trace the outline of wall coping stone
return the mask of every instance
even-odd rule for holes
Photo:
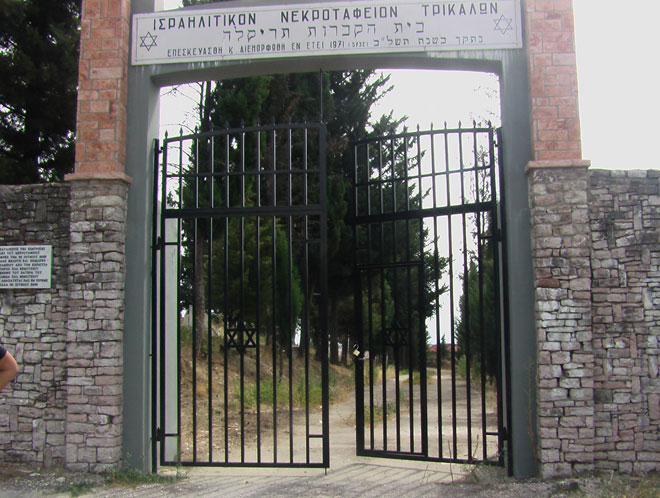
[[[591,168],[591,160],[575,160],[569,159],[567,160],[540,160],[528,162],[525,168],[525,172],[528,173],[532,170],[537,169],[566,168]]]
[[[91,171],[89,172],[78,172],[65,175],[64,180],[68,182],[77,181],[122,181],[130,185],[132,181],[131,177],[122,172],[115,171],[107,172]]]

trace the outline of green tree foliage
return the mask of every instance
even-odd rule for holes
[[[332,363],[340,362],[338,345],[354,342],[353,283],[353,228],[351,223],[352,185],[355,164],[350,143],[374,134],[394,133],[404,120],[393,120],[392,114],[372,119],[371,107],[388,89],[388,77],[375,77],[371,71],[336,71],[338,72],[283,74],[218,81],[205,95],[200,113],[202,130],[222,129],[266,123],[300,122],[322,118],[327,127],[326,157],[328,172],[328,291],[330,359]],[[296,263],[308,256],[311,268],[318,265],[318,253],[303,254],[305,244],[288,243],[303,239],[303,223],[277,222],[266,227],[263,221],[258,231],[254,221],[245,221],[242,228],[230,223],[213,229],[213,261],[218,262],[227,257],[231,263],[229,270],[213,263],[213,282],[227,282],[227,290],[213,289],[211,308],[231,321],[277,323],[277,340],[288,345],[300,319],[303,286],[312,296],[318,289],[317,275],[307,275],[308,281],[304,282]],[[433,254],[423,254],[428,234],[422,223],[417,220],[408,222],[396,233],[399,256],[425,261],[421,287],[417,285],[402,299],[394,299],[392,291],[406,288],[410,276],[395,271],[388,277],[386,306],[403,319],[419,324],[433,312],[431,304],[435,297]],[[197,253],[196,268],[206,268],[208,257],[208,221],[183,221],[188,258]],[[242,201],[248,206],[255,205],[256,187],[253,177],[242,179],[230,179],[228,206]],[[197,309],[206,309],[202,294],[207,292],[202,271],[191,274],[192,260],[185,265],[189,292],[183,304],[195,302]],[[245,164],[255,164],[257,145],[265,158],[275,144],[279,149],[285,142],[274,144],[262,137],[263,142],[230,150],[230,168],[237,168],[241,158],[233,158],[234,150],[245,159]],[[200,179],[194,189],[189,176],[183,192],[185,206],[210,205],[210,186]],[[397,143],[391,163],[401,176],[409,166],[405,151],[412,145],[404,140]],[[198,159],[198,171],[202,173],[209,170],[210,145],[202,140],[193,147],[192,155]],[[398,188],[396,194],[400,205],[409,204],[413,210],[422,206],[422,193]],[[257,289],[256,262],[241,259],[240,254],[254,254],[258,249],[262,255],[261,282]],[[262,205],[272,205],[270,180],[264,178],[260,194]],[[227,235],[244,241],[242,249],[231,244],[221,247],[215,243]],[[302,155],[303,144],[294,135],[291,145],[293,158]],[[225,189],[216,187],[213,192],[215,206],[224,205]],[[322,339],[317,330],[310,330],[310,340],[318,347]],[[278,199],[286,195],[287,182],[277,182]],[[318,144],[312,140],[307,145],[310,158],[318,153]],[[291,296],[286,304],[269,296]],[[230,193],[239,191],[247,192],[242,200]],[[274,257],[268,255],[273,249],[272,238],[277,241]],[[272,261],[277,269],[270,278]],[[262,304],[256,308],[256,292]],[[192,239],[197,241],[197,251],[192,248]],[[289,161],[283,153],[278,160]],[[243,318],[234,317],[238,309]]]
[[[350,141],[365,136],[369,125],[370,107],[378,98],[387,82],[386,78],[371,78],[371,73],[366,71],[273,75],[219,81],[205,96],[200,114],[202,130],[207,130],[274,122],[283,123],[318,119],[321,111],[320,98],[323,102],[323,116],[328,128],[327,163],[329,173],[328,190],[329,241],[329,301],[332,337],[332,361],[338,361],[337,346],[340,336],[345,344],[352,327],[352,253],[345,248],[352,246],[352,229],[348,222],[353,164],[351,158]],[[195,264],[197,269],[205,266],[203,254],[209,253],[204,247],[208,238],[207,222],[185,220],[183,224],[187,248],[184,267],[188,284],[183,304],[196,303],[196,309],[205,309],[203,272],[192,273],[194,253],[200,256]],[[291,254],[292,265],[276,264],[276,287],[287,282],[285,275],[292,268],[291,303],[282,305],[294,314],[287,321],[296,324],[300,314],[301,279],[295,261],[302,261],[304,246],[288,247],[288,237],[283,235],[290,229],[294,241],[302,238],[303,223],[288,227],[278,222],[275,231],[277,260],[284,254]],[[183,187],[184,206],[210,205],[210,188],[204,179],[194,183],[190,176]],[[193,147],[192,156],[198,160],[198,172],[209,170],[210,144],[203,141]],[[261,143],[242,148],[246,164],[255,164],[258,144],[265,157],[269,157],[269,148],[274,146],[263,137]],[[242,188],[236,183],[230,183],[229,192],[246,191],[246,205],[254,205],[255,187],[253,178],[247,177]],[[256,251],[256,227],[243,226],[244,254]],[[267,256],[262,261],[260,294],[267,299],[271,284],[267,275],[270,263]],[[261,320],[267,320],[274,313],[284,335],[292,333],[291,327],[283,327],[284,315],[276,307],[262,310]],[[255,296],[244,294],[243,313],[251,315],[250,322],[256,321],[255,311],[250,311]],[[259,247],[262,255],[269,254],[272,237],[261,232]],[[247,266],[243,269],[243,286],[253,288],[256,277]],[[214,205],[224,205],[225,189],[216,187],[213,191]],[[271,204],[272,189],[266,184],[260,193],[262,205]],[[229,318],[238,303],[230,298],[222,311]],[[294,135],[292,146],[292,156],[301,155],[302,144]],[[305,283],[311,294],[319,287],[314,275],[309,275],[310,281]],[[307,145],[310,158],[318,152],[318,143],[310,141]],[[223,237],[227,228],[214,228],[214,239]],[[308,255],[312,267],[318,265],[318,255],[313,252]],[[220,247],[214,249],[214,261],[221,261]],[[231,168],[236,168],[241,159],[230,157]],[[238,236],[238,228],[229,223],[229,233]],[[240,201],[230,193],[229,206]],[[278,182],[278,189],[288,189],[286,182]],[[233,253],[229,259],[236,265],[238,253]],[[214,282],[223,280],[215,276],[219,266],[214,265]],[[213,291],[214,303],[224,301]],[[311,339],[318,344],[318,336],[312,331]],[[196,252],[191,245],[194,239],[199,245]],[[229,251],[239,251],[235,246],[229,245]],[[228,295],[237,296],[242,294],[230,291]],[[231,279],[231,286],[236,286],[236,279]],[[283,155],[277,157],[284,161],[289,160]],[[277,192],[278,198],[287,192]],[[204,323],[201,314],[197,322]],[[229,182],[241,181],[237,177]]]
[[[39,0],[0,0],[0,71],[5,81],[0,87],[0,183],[19,184],[61,179],[64,174],[73,170],[74,158],[74,138],[76,119],[76,103],[78,76],[78,55],[81,0],[61,0],[50,2]]]
[[[418,332],[425,327],[425,321],[433,315],[436,298],[447,290],[444,286],[436,289],[436,280],[445,270],[449,259],[435,254],[428,229],[420,218],[399,220],[372,234],[370,256],[373,261],[393,265],[384,271],[370,272],[362,283],[363,298],[362,309],[363,330],[371,330],[371,337],[363,337],[363,346],[374,353],[383,354],[394,360],[397,365],[419,367],[420,352],[425,350],[428,343],[428,333],[423,338]],[[371,173],[370,178],[382,177],[405,178],[417,159],[409,157],[413,144],[412,138],[400,135],[395,139],[395,129],[386,116],[373,126],[376,136],[383,136],[387,139],[369,151]],[[424,192],[419,192],[411,181],[406,189],[406,181],[396,182],[384,182],[379,188],[379,195],[371,195],[371,213],[388,212],[400,211],[404,205],[411,211],[423,209]],[[359,193],[360,211],[364,213],[369,202],[365,190]],[[402,340],[405,347],[386,349],[383,345]],[[359,233],[361,247],[367,247],[367,229]],[[408,262],[422,262],[419,266],[396,266]],[[396,334],[403,334],[405,338],[396,338]],[[372,297],[370,302],[365,299],[368,294]]]
[[[458,348],[458,353],[469,359],[471,370],[483,372],[488,377],[492,379],[496,378],[499,361],[499,325],[497,313],[498,305],[496,294],[496,286],[494,262],[494,253],[491,240],[481,243],[481,249],[471,257],[467,274],[463,276],[463,294],[460,299],[459,306],[459,320],[456,328],[455,337]]]
[[[213,128],[274,122],[281,123],[322,119],[327,127],[327,139],[326,154],[328,174],[328,295],[330,346],[330,361],[338,363],[338,343],[347,345],[354,325],[353,304],[353,251],[347,250],[353,243],[353,231],[350,221],[350,207],[352,203],[352,183],[354,163],[350,143],[373,133],[377,134],[396,130],[406,118],[393,119],[392,114],[373,119],[371,108],[389,89],[387,77],[375,77],[372,71],[357,70],[314,73],[282,74],[220,81],[204,100],[202,116],[207,116]],[[213,0],[183,0],[184,6],[206,3],[217,3]],[[318,286],[313,276],[307,286],[312,294]],[[313,330],[311,339],[318,347],[320,338]],[[294,261],[300,260],[301,254],[293,247]],[[312,253],[311,267],[318,264]],[[348,347],[343,347],[344,361]],[[299,237],[301,233],[294,233],[294,239]]]

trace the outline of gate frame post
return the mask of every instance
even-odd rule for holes
[[[150,286],[149,261],[151,239],[152,139],[157,138],[159,86],[189,81],[291,70],[302,71],[360,68],[398,68],[458,69],[495,72],[500,75],[505,176],[503,182],[507,195],[505,212],[507,256],[518,264],[510,266],[509,308],[516,307],[516,313],[510,313],[510,404],[507,413],[510,422],[511,451],[515,456],[512,472],[519,477],[535,475],[535,389],[530,390],[528,380],[536,375],[523,367],[528,360],[534,363],[537,351],[533,306],[533,286],[527,184],[523,170],[530,160],[580,159],[579,131],[573,40],[572,7],[570,2],[555,0],[546,11],[540,10],[550,3],[520,0],[526,19],[525,48],[507,51],[448,52],[443,54],[392,56],[354,56],[306,58],[282,64],[272,61],[244,63],[208,63],[129,67],[129,31],[131,13],[153,12],[157,0],[98,0],[84,3],[81,60],[81,89],[87,89],[86,74],[107,72],[109,65],[93,68],[91,59],[85,60],[87,38],[95,35],[94,23],[115,19],[122,34],[112,37],[120,45],[111,70],[117,92],[107,107],[97,103],[98,121],[119,119],[115,137],[118,141],[113,165],[93,171],[77,159],[76,172],[68,180],[105,181],[134,182],[128,191],[126,228],[125,319],[117,329],[122,331],[125,356],[124,369],[124,390],[123,455],[128,462],[148,470],[150,432],[149,375]],[[558,114],[549,119],[566,119],[568,140],[557,140],[541,123],[547,125],[547,102],[554,98],[565,100],[549,110]],[[88,124],[79,115],[77,152],[84,153],[82,132]],[[572,41],[552,45],[550,37],[558,32]],[[557,84],[562,78],[560,74],[568,75],[569,85]],[[556,95],[561,86],[569,88],[568,95]]]
[[[128,114],[126,147],[127,151],[126,172],[130,174],[136,187],[130,190],[127,209],[126,274],[126,305],[124,350],[125,360],[123,453],[125,462],[144,471],[151,471],[153,463],[151,445],[156,430],[152,426],[151,384],[154,380],[151,376],[150,364],[152,359],[151,340],[152,321],[151,316],[152,296],[151,263],[152,255],[153,212],[154,140],[159,137],[160,88],[152,82],[153,66],[128,66],[128,108],[132,111]],[[131,0],[131,14],[153,12],[160,0]]]

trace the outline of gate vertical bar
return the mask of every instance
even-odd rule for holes
[[[260,337],[261,333],[261,281],[262,277],[261,272],[261,222],[260,224],[261,217],[257,216],[256,221],[256,269],[257,275],[256,298],[256,394],[257,440],[257,463],[261,463],[261,351],[261,341]],[[256,199],[257,208],[261,206],[259,175],[257,172],[257,201]],[[260,164],[257,164],[257,171],[260,172]],[[260,148],[257,157],[260,158]],[[259,141],[259,135],[257,139]]]
[[[421,435],[421,451],[423,455],[428,455],[428,419],[427,415],[426,352],[426,337],[425,316],[423,303],[424,295],[424,239],[425,233],[424,218],[420,217],[418,221],[419,225],[418,240],[419,260],[417,301],[418,313],[418,322],[417,328],[419,348],[417,352],[419,356],[418,360],[420,365],[420,413]],[[424,207],[424,193],[422,182],[422,164],[421,137],[419,125],[417,127],[417,133],[415,137],[417,146],[417,182],[420,210]]]
[[[274,463],[278,462],[277,443],[277,368],[277,337],[276,318],[277,314],[276,307],[276,283],[277,264],[276,253],[277,235],[276,226],[277,220],[275,216],[272,217],[272,276],[272,291],[271,296],[273,309],[271,326],[272,330],[271,334],[272,338],[272,360],[273,366],[272,370],[273,408],[273,447]],[[275,169],[275,162],[272,167]]]
[[[472,418],[471,381],[471,362],[470,311],[470,300],[468,282],[469,268],[468,259],[467,218],[466,213],[462,213],[462,236],[463,258],[463,294],[465,314],[465,362],[466,366],[465,381],[466,398],[467,420],[467,443],[468,461],[472,462],[472,427],[471,422]],[[459,122],[459,142],[458,140],[459,151],[461,190],[461,198],[462,204],[466,204],[465,179],[465,169],[463,145],[463,138],[464,132]]]
[[[229,460],[229,414],[228,409],[229,399],[228,388],[229,390],[228,365],[228,332],[230,325],[226,312],[223,316],[224,331],[223,336],[223,356],[224,364],[223,369],[224,421],[224,459],[226,464]],[[223,299],[225,304],[224,309],[228,309],[228,295],[229,291],[228,287],[229,273],[229,232],[230,228],[229,221],[229,217],[224,217],[224,237],[223,242],[224,250]],[[228,192],[229,188],[229,175],[228,168],[229,162],[227,157],[227,174],[225,178],[226,188],[225,204],[228,208],[229,200]]]
[[[152,384],[151,389],[152,406],[151,415],[152,472],[156,472],[159,464],[158,445],[159,434],[158,419],[159,411],[163,409],[158,404],[158,392],[159,384],[158,379],[159,371],[158,323],[158,304],[159,300],[158,283],[159,270],[157,256],[159,248],[158,238],[159,232],[158,188],[160,149],[159,140],[155,139],[153,143],[153,177],[152,226],[152,266],[151,270],[152,298],[151,322],[152,327],[150,351]]]
[[[165,360],[166,356],[165,343],[166,334],[165,315],[165,310],[166,298],[165,294],[166,286],[166,256],[165,252],[166,228],[165,218],[163,215],[166,205],[167,167],[167,147],[163,147],[163,171],[161,177],[161,198],[159,238],[160,254],[159,262],[160,266],[159,278],[159,299],[160,303],[159,314],[159,338],[158,342],[159,350],[158,360],[159,366],[159,399],[160,421],[160,435],[164,434],[166,421],[165,370]],[[160,455],[161,462],[165,460],[165,438],[161,436]]]
[[[224,418],[223,416],[224,430],[224,457],[225,463],[229,462],[229,415],[228,406],[229,402],[228,349],[228,331],[231,325],[227,316],[227,313],[223,313],[223,357],[224,363],[223,370]],[[229,290],[228,286],[229,274],[229,245],[230,223],[229,217],[224,217],[224,241],[223,239],[224,253],[223,298],[225,304],[224,309],[228,309]],[[224,134],[224,161],[225,159],[224,178],[225,183],[224,196],[224,208],[229,210],[230,202],[230,154],[231,138],[227,129]]]
[[[309,216],[305,216],[304,221],[303,248],[303,290],[304,294],[301,327],[301,334],[299,346],[304,353],[304,375],[305,397],[305,459],[306,463],[310,463],[310,441],[309,380],[310,373],[309,364],[309,310],[310,306],[309,271]],[[303,131],[303,201],[306,206],[309,202],[308,195],[308,171],[309,167],[308,158],[308,131],[306,127]],[[322,80],[322,71],[319,76]]]
[[[257,463],[261,463],[261,337],[261,288],[262,278],[261,267],[262,263],[261,256],[261,216],[256,216],[256,269],[257,275],[256,298],[256,388],[257,446]],[[261,154],[261,143],[262,131],[258,130],[256,137],[256,198],[255,203],[257,208],[262,208],[261,189],[261,177],[262,173]]]
[[[212,313],[213,305],[213,294],[212,292],[213,284],[213,220],[210,216],[208,219],[208,243],[207,247],[208,257],[207,290],[207,318],[208,322],[207,339],[207,355],[208,367],[207,371],[208,383],[208,430],[209,450],[208,461],[213,462],[213,347]],[[214,166],[215,161],[214,152],[215,141],[213,135],[209,135],[209,167],[210,175],[207,180],[209,185],[209,203],[211,208],[215,208],[214,195],[214,181],[215,183]]]
[[[327,334],[328,330],[328,318],[327,314],[328,298],[328,266],[327,243],[328,239],[327,228],[327,184],[326,143],[326,125],[320,125],[320,177],[319,181],[320,197],[320,249],[321,257],[320,271],[321,289],[321,321],[320,328],[324,333],[325,339],[322,343],[322,389],[323,449],[323,464],[325,468],[329,467],[330,461],[329,432],[329,383]]]

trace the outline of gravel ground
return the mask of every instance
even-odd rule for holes
[[[291,473],[279,471],[247,471],[243,469],[187,469],[183,478],[162,484],[146,483],[138,477],[131,479],[129,483],[119,483],[116,478],[107,483],[104,476],[74,473],[58,470],[41,471],[18,465],[0,464],[0,497],[17,498],[28,498],[40,496],[85,496],[118,498],[137,497],[152,497],[156,498],[188,496],[258,497],[295,496],[360,497],[364,496],[385,497],[422,497],[431,496],[476,497],[660,497],[660,476],[647,476],[643,482],[639,479],[614,474],[567,479],[547,480],[534,479],[518,480],[508,478],[501,469],[478,467],[463,475],[416,467],[402,467],[395,464],[380,465],[368,463],[363,465],[354,464],[326,473],[319,471],[299,471]]]

